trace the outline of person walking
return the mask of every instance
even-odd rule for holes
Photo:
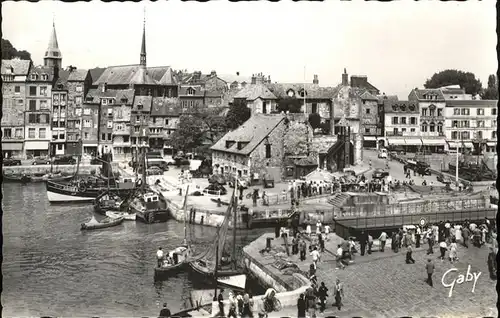
[[[384,252],[385,247],[387,238],[387,233],[383,231],[380,236],[379,238],[380,244],[380,251],[383,252]]]
[[[320,312],[323,313],[325,309],[325,302],[328,296],[328,288],[326,287],[324,282],[321,282],[321,284],[318,290],[318,297],[320,300]]]
[[[439,244],[440,250],[440,254],[441,252],[440,257],[441,261],[444,261],[446,251],[448,248],[447,243],[446,245],[446,241],[442,240]]]
[[[414,264],[415,262],[415,261],[412,257],[412,252],[413,250],[411,245],[408,245],[407,247],[406,260],[406,264]]]
[[[368,254],[371,254],[372,253],[373,239],[372,235],[370,234],[368,234]]]
[[[321,256],[317,249],[317,247],[314,247],[313,251],[309,254],[313,257],[312,258],[315,269],[317,269],[317,264],[319,261]]]
[[[297,317],[300,318],[306,318],[306,312],[307,308],[306,301],[304,298],[304,293],[301,293],[298,300],[297,301],[297,308],[298,312]]]
[[[243,310],[241,316],[244,318],[249,318],[253,317],[253,315],[251,309],[251,308],[253,304],[253,300],[249,293],[245,293],[243,297]]]
[[[159,318],[170,318],[171,316],[171,312],[169,308],[167,307],[167,303],[164,303],[162,308],[159,314]]]
[[[400,241],[401,239],[399,233],[393,233],[393,237],[392,239],[391,246],[394,252],[397,253],[399,252],[400,245]]]
[[[334,293],[335,303],[332,305],[338,308],[340,311],[343,304],[342,303],[342,299],[344,295],[344,291],[343,284],[342,285],[340,281],[337,277],[334,289]]]
[[[294,255],[298,254],[298,252],[299,240],[298,235],[295,235],[292,240],[292,255]]]
[[[299,244],[300,260],[303,261],[306,259],[306,253],[307,247],[305,241],[302,239]]]
[[[226,317],[230,317],[237,318],[237,313],[236,315],[237,309],[236,299],[235,297],[233,293],[234,292],[229,292],[229,298],[228,296],[229,305],[229,309],[228,316]]]
[[[316,297],[315,295],[313,285],[306,290],[306,296],[307,306],[309,313],[309,318],[316,318]]]
[[[345,269],[345,265],[342,263],[343,253],[343,249],[341,244],[338,244],[338,248],[336,252],[336,258],[337,268]]]
[[[420,247],[421,231],[420,226],[417,226],[416,229],[415,239],[416,243],[416,248],[419,248]]]
[[[427,255],[433,254],[434,253],[433,249],[434,243],[434,237],[433,232],[430,228],[427,232],[426,237],[427,235],[427,240],[429,248],[428,247]]]
[[[325,244],[325,240],[324,242],[323,235],[321,234],[318,235],[318,241],[321,254],[322,253],[324,252]]]
[[[223,304],[224,299],[222,293],[223,295],[224,289],[221,289],[220,291],[217,299],[218,303],[219,313],[219,317],[225,317],[224,306],[224,302]]]
[[[463,246],[467,248],[468,248],[468,243],[471,231],[470,233],[470,231],[468,226],[466,225],[462,228]]]
[[[433,286],[432,276],[434,272],[435,266],[431,259],[429,258],[427,263],[426,264],[427,279],[426,281],[432,288]]]
[[[366,248],[366,246],[368,242],[368,238],[365,232],[363,231],[362,230],[359,241],[360,245],[360,255],[363,256],[364,256]]]
[[[455,239],[456,238],[452,238],[451,245],[450,243],[449,250],[449,257],[451,262],[454,263],[452,262],[458,261],[457,246]]]

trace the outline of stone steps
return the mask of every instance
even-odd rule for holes
[[[335,207],[340,207],[344,206],[349,198],[349,195],[348,195],[344,193],[337,193],[327,201],[327,202]]]

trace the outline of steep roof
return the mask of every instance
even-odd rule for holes
[[[14,59],[6,60],[2,59],[1,68],[1,74],[27,75],[29,71],[31,62],[28,60]],[[10,72],[12,71],[13,73]]]
[[[256,98],[267,99],[277,99],[276,97],[265,85],[261,84],[251,84],[253,85],[248,85],[242,89],[235,95],[234,94],[234,99],[244,98],[245,99],[251,101],[258,99]]]
[[[56,34],[55,23],[53,23],[53,26],[51,35],[47,49],[43,58],[62,59],[61,51],[60,50],[58,46],[58,43]]]
[[[296,98],[302,98],[298,93],[304,90],[305,85],[306,98],[311,99],[332,99],[338,92],[338,87],[321,87],[317,84],[305,83],[272,83],[270,84],[265,84],[274,95],[278,98],[285,98],[289,97],[288,93],[291,89],[293,91]]]
[[[212,150],[244,155],[249,155],[279,124],[285,120],[286,116],[279,114],[255,114],[240,126],[234,130],[229,132],[220,139],[216,144],[211,147]],[[246,146],[241,149],[237,148],[238,142],[249,142]],[[226,146],[226,141],[231,141],[235,143],[228,148]]]
[[[134,101],[134,96],[135,92],[134,89],[126,89],[124,90],[115,90],[116,92],[116,104],[122,104],[122,100],[126,99],[125,105],[132,105]]]
[[[485,107],[496,107],[498,102],[498,100],[477,100],[479,99],[473,100],[460,100],[452,99],[454,100],[450,100],[446,101],[446,106],[451,107],[457,106],[458,107],[468,106],[473,107],[480,107],[478,106]]]
[[[179,88],[179,96],[188,96],[201,97],[205,96],[205,92],[203,88],[199,85],[184,85]],[[189,88],[194,89],[194,94],[192,95],[188,95],[188,90],[191,89]]]
[[[143,106],[141,110],[143,112],[150,112],[152,103],[152,97],[150,96],[135,96],[132,110],[138,110],[138,105],[142,105]]]
[[[251,83],[251,76],[247,76],[232,74],[222,74],[217,76],[223,80],[227,83],[235,83],[233,82],[241,83],[245,82],[247,83]]]
[[[82,69],[75,69],[70,72],[68,77],[68,81],[85,81],[86,78],[89,72],[88,70]]]
[[[385,113],[406,113],[417,114],[419,113],[418,102],[416,101],[399,101],[385,100],[384,105],[384,109]]]
[[[178,98],[160,97],[154,97],[152,100],[151,116],[158,116],[156,117],[165,116],[176,116],[180,115],[181,111],[179,100]]]
[[[65,70],[59,70],[59,75],[52,89],[53,90],[67,90],[68,88],[68,80],[70,73],[69,71]]]
[[[39,81],[49,82],[53,82],[54,78],[54,70],[52,67],[38,66],[33,66],[35,67],[31,67],[28,76],[27,80],[28,82],[32,81],[41,82]],[[36,80],[31,80],[31,75],[33,74],[37,74],[39,75],[45,74],[49,75],[47,80],[42,80],[40,75]]]
[[[130,80],[129,84],[148,85],[153,85],[157,84],[153,79],[146,68],[147,67],[139,67],[135,72],[133,76]]]
[[[387,100],[396,101],[398,101],[398,96],[396,95],[377,95],[377,100],[378,98],[379,103],[382,103]]]
[[[359,95],[362,100],[369,100],[376,101],[379,99],[366,90],[362,90],[364,91],[360,92],[360,95]]]
[[[418,100],[426,100],[425,96],[428,95],[437,96],[437,101],[444,101],[444,96],[440,89],[414,89],[410,92],[410,96],[412,95]]]
[[[105,97],[110,98],[115,98],[117,104],[121,103],[121,101],[124,97],[127,98],[126,105],[131,105],[134,99],[134,89],[127,89],[119,90],[109,89],[103,92],[102,90],[98,89],[90,89],[85,97],[85,103],[100,103],[100,99]],[[87,101],[90,96],[92,99],[91,101]]]
[[[89,70],[91,76],[92,82],[92,83],[97,82],[97,81],[102,74],[103,74],[106,69],[107,68],[101,68],[97,67]]]
[[[138,64],[131,65],[113,66],[106,68],[98,78],[97,80],[94,80],[94,85],[106,83],[109,85],[128,85],[132,83],[144,83],[154,85],[163,82],[163,86],[170,83],[168,82],[175,83],[169,66],[147,67],[145,73],[143,68]]]

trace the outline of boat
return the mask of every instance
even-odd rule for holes
[[[135,190],[133,195],[129,202],[128,209],[129,207],[129,212],[136,214],[138,220],[148,224],[162,222],[166,222],[170,216],[170,212],[167,205],[167,202],[162,198],[147,185],[146,178],[147,162],[144,154],[141,161],[142,165],[137,169],[141,171],[142,176],[139,188]]]
[[[62,174],[49,174],[51,173],[40,176],[30,176],[31,180],[31,182],[43,182],[47,181],[58,182],[67,181],[71,180],[74,176],[74,175],[63,176]]]
[[[235,186],[230,203],[226,211],[223,223],[217,229],[217,233],[213,245],[200,254],[193,257],[195,259],[190,262],[190,266],[193,271],[210,281],[216,281],[218,276],[230,276],[239,275],[244,273],[242,269],[237,268],[236,263],[236,250],[235,246],[236,234],[236,226],[233,226],[233,252],[232,263],[225,254],[223,253],[230,219],[236,211],[237,203],[236,192],[236,188]]]
[[[217,280],[217,284],[221,286],[229,288],[235,290],[245,290],[246,284],[247,275],[243,274],[239,274],[241,275],[228,276],[224,277],[218,277]]]
[[[16,182],[27,183],[31,181],[31,177],[27,175],[23,174],[7,174],[3,173],[3,182]]]
[[[95,198],[93,203],[94,205],[94,211],[100,214],[104,214],[108,211],[112,211],[121,212],[126,211],[127,207],[127,203],[133,194],[133,190],[135,187],[134,183],[134,179],[130,177],[120,177],[117,183],[121,185],[120,189],[121,188],[129,188],[132,190],[128,192],[122,191],[117,192],[113,191],[109,188],[105,191],[104,191]]]
[[[114,219],[122,218],[125,220],[135,221],[136,220],[136,216],[137,215],[126,212],[114,211],[106,211],[105,214],[108,217]]]
[[[115,219],[111,218],[106,218],[100,221],[97,221],[93,216],[90,221],[85,223],[81,223],[81,230],[93,230],[106,228],[116,226],[120,224],[124,221],[123,217]]]

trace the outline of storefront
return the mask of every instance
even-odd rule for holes
[[[446,140],[443,138],[440,138],[436,139],[424,139],[422,140],[425,148],[431,152],[432,153],[442,153],[446,150],[445,148],[447,145]]]
[[[84,142],[83,147],[83,153],[89,155],[96,156],[98,153],[98,144],[96,143],[91,143],[85,144]]]
[[[2,142],[2,157],[5,158],[17,158],[19,159],[24,157],[23,154],[23,143],[22,141],[20,142]]]
[[[368,136],[364,135],[363,138],[363,147],[368,148],[377,148],[377,137],[375,136]]]
[[[401,151],[415,153],[413,152],[418,152],[420,147],[422,146],[422,141],[418,138],[387,138],[387,148],[391,151]]]
[[[28,158],[39,157],[37,156],[45,157],[49,155],[49,141],[25,141],[25,145],[26,155]]]

